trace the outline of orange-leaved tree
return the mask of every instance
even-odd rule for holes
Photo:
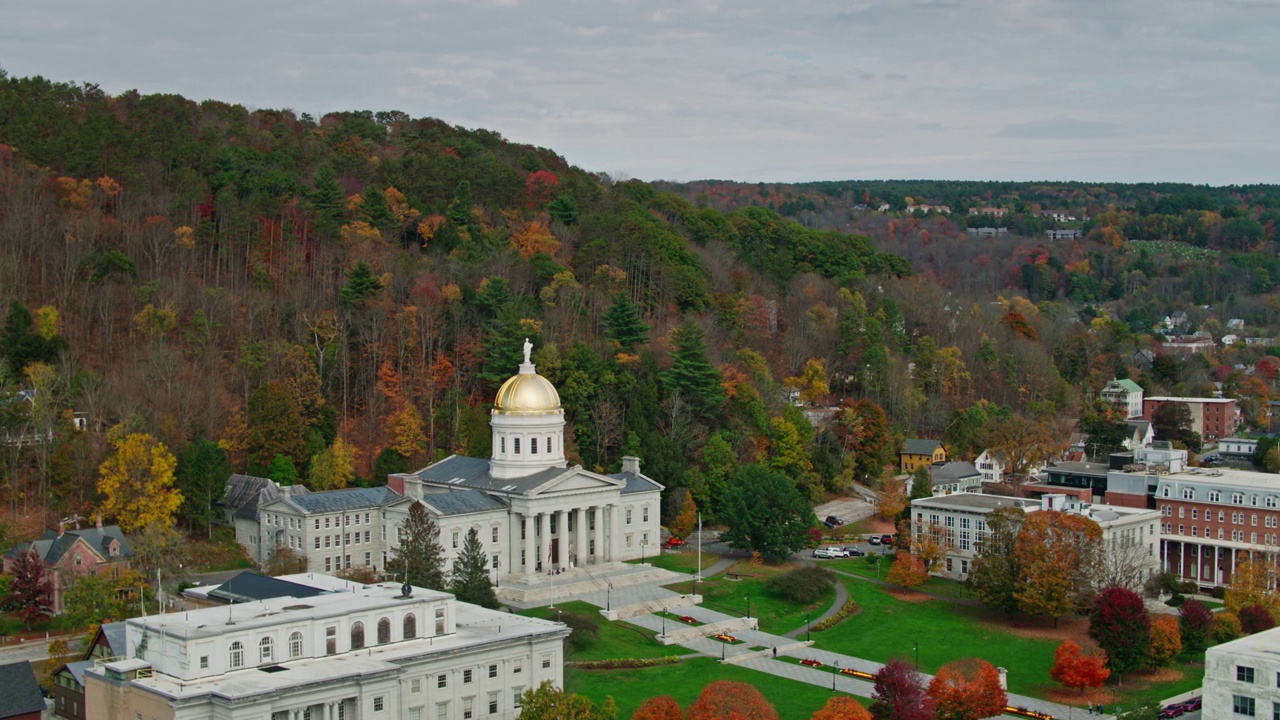
[[[906,589],[924,584],[928,578],[928,573],[922,561],[913,554],[904,552],[898,554],[886,576],[886,581]]]
[[[1170,665],[1182,652],[1181,634],[1178,619],[1172,615],[1160,614],[1155,614],[1150,617],[1150,644],[1146,661],[1148,666],[1152,668],[1158,668]]]
[[[678,703],[670,695],[664,695],[649,698],[642,702],[631,716],[631,720],[683,720],[684,714]]]
[[[1110,676],[1110,671],[1106,666],[1106,656],[1101,652],[1085,654],[1077,643],[1068,639],[1062,643],[1056,651],[1050,673],[1052,679],[1069,688],[1077,688],[1082,694],[1085,687],[1094,688],[1099,687]]]
[[[779,720],[775,708],[753,687],[747,683],[725,680],[718,680],[706,686],[699,696],[688,709],[686,720]]]
[[[812,714],[811,720],[873,720],[867,709],[856,700],[851,697],[842,695],[830,698],[822,708]]]
[[[1019,610],[1029,614],[1053,618],[1056,627],[1059,618],[1087,606],[1095,595],[1101,551],[1102,533],[1098,524],[1087,517],[1052,510],[1028,514],[1015,539],[1014,553],[1019,569],[1019,582],[1014,594]]]
[[[949,663],[941,667],[928,686],[928,695],[933,698],[937,720],[973,720],[996,716],[1003,712],[1007,702],[1007,694],[1000,685],[999,674],[989,662],[975,658],[966,658]]]

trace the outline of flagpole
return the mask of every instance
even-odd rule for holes
[[[699,511],[698,516],[698,538],[697,561],[697,567],[695,573],[695,580],[701,580],[701,561],[702,539],[702,521],[701,514]]]

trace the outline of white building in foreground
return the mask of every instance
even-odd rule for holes
[[[1205,672],[1202,689],[1203,704],[1202,718],[1269,718],[1280,717],[1280,655],[1276,652],[1280,644],[1280,627],[1211,647],[1206,651]]]
[[[563,624],[489,610],[457,601],[450,594],[413,588],[406,595],[401,586],[388,583],[302,599],[278,599],[127,620],[127,657],[99,663],[85,674],[86,720],[402,720],[513,720],[519,715],[519,695],[545,681],[563,685],[563,641],[569,632]]]

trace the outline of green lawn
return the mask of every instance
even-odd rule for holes
[[[874,564],[868,562],[865,557],[829,560],[825,563],[832,569],[869,578],[883,579],[884,575],[892,563],[892,556],[883,558]],[[944,578],[931,576],[925,584],[914,589],[941,597],[960,599],[971,599],[972,595],[967,592],[961,583]]]
[[[567,691],[584,695],[598,704],[608,695],[612,696],[619,709],[619,719],[629,718],[641,702],[656,695],[671,695],[684,709],[688,707],[707,684],[722,679],[745,682],[759,690],[775,707],[781,720],[806,720],[833,695],[828,688],[802,683],[731,665],[721,665],[713,658],[692,658],[675,665],[631,670],[589,671],[566,669],[565,682]],[[864,704],[870,703],[866,698],[855,698]]]
[[[623,621],[609,622],[600,615],[598,607],[581,601],[575,601],[556,605],[556,611],[544,606],[520,611],[520,615],[556,620],[559,616],[557,611],[570,612],[598,618],[599,636],[595,641],[584,647],[569,652],[565,659],[569,661],[587,661],[626,658],[648,658],[690,654],[695,651],[678,645],[662,646],[655,638],[656,633]]]
[[[784,633],[804,625],[806,616],[815,617],[829,608],[834,600],[834,590],[828,589],[818,601],[806,606],[795,605],[767,590],[765,586],[770,577],[790,571],[791,566],[754,566],[742,561],[725,573],[698,583],[698,591],[703,597],[703,606],[734,616],[745,617],[749,598],[752,617],[759,618],[760,631],[777,634]],[[691,584],[683,582],[666,587],[677,592],[689,592]],[[730,579],[729,573],[741,574],[740,580]]]
[[[653,566],[681,573],[694,574],[698,568],[698,553],[693,547],[682,551],[667,552],[645,559],[646,563]],[[703,552],[702,557],[702,569],[706,569],[720,559],[719,555]]]

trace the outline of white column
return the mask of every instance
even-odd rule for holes
[[[561,569],[567,569],[568,565],[569,543],[568,520],[568,510],[560,509],[557,513],[557,556],[556,560],[557,566]]]
[[[524,544],[523,542],[525,564],[523,569],[523,573],[526,577],[534,575],[538,555],[536,547],[534,517],[531,515],[526,514],[522,516],[524,533]]]
[[[543,568],[544,572],[550,571],[552,559],[549,554],[551,535],[550,524],[551,514],[545,512],[539,514],[541,522],[541,537],[538,544],[538,558],[545,561]]]
[[[621,561],[622,533],[620,518],[620,508],[616,505],[609,505],[609,560],[615,562]]]
[[[595,553],[592,560],[593,564],[601,564],[605,562],[605,546],[604,519],[602,506],[596,505],[592,510],[594,521],[594,527],[593,536],[595,549]]]
[[[575,517],[574,521],[575,535],[575,554],[576,558],[575,567],[584,565],[587,561],[586,542],[588,530],[586,508],[581,507],[574,509]]]

